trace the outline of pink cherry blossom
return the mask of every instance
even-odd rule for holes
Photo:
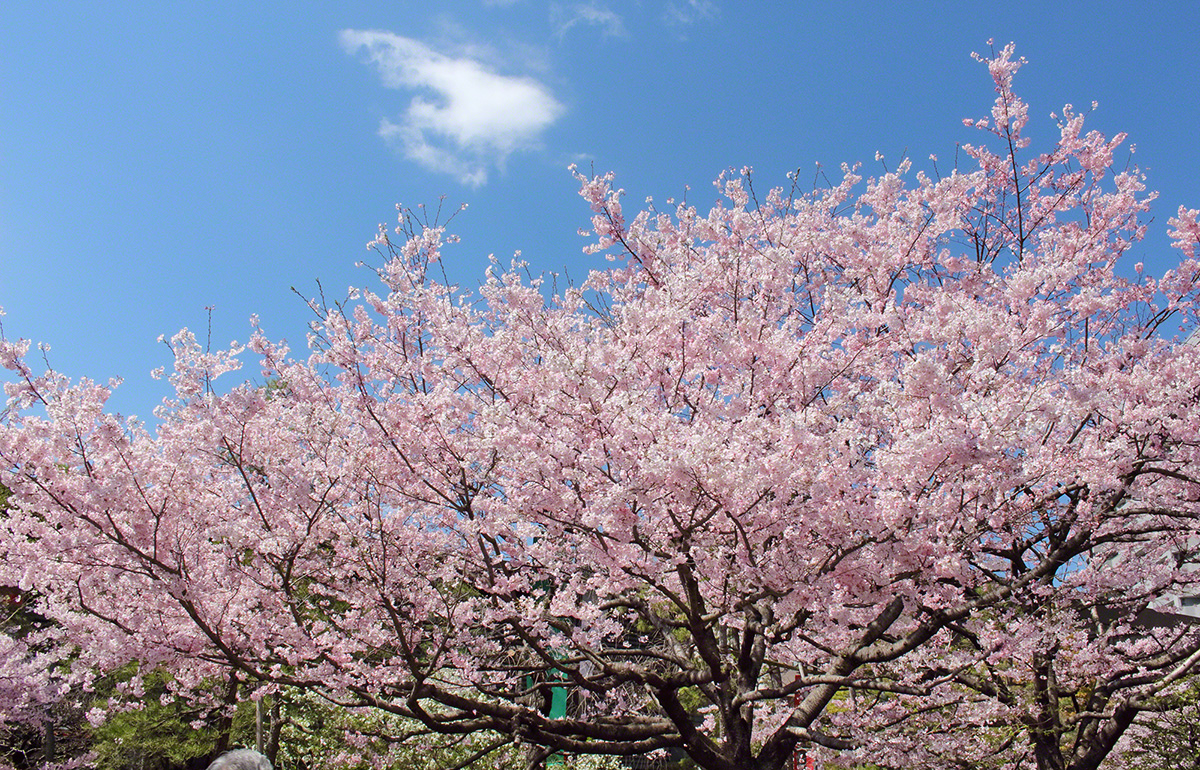
[[[491,730],[547,752],[632,755],[675,748],[710,770],[785,768],[798,748],[844,762],[906,767],[1097,768],[1144,710],[1180,685],[1200,657],[1200,631],[1168,613],[1170,597],[1200,592],[1192,565],[1200,532],[1200,349],[1171,335],[1197,327],[1197,211],[1181,210],[1169,225],[1184,258],[1166,276],[1125,279],[1124,255],[1144,234],[1151,199],[1138,172],[1112,168],[1120,138],[1084,131],[1084,117],[1064,108],[1055,145],[1033,152],[1028,108],[1011,90],[1020,63],[1011,45],[983,58],[998,93],[962,168],[934,179],[909,165],[867,180],[852,166],[829,190],[757,192],[749,170],[722,177],[715,206],[625,214],[611,175],[576,176],[592,215],[590,249],[610,255],[613,265],[562,291],[495,265],[476,295],[440,282],[431,267],[451,240],[439,226],[379,234],[383,284],[337,304],[319,303],[305,358],[255,331],[248,345],[208,352],[186,331],[172,338],[174,398],[160,407],[153,430],[104,411],[110,387],[32,370],[21,342],[0,345],[0,360],[11,372],[0,450],[14,507],[4,522],[2,583],[36,589],[85,664],[105,669],[134,660],[172,670],[181,689],[232,671],[258,686],[303,688],[343,705],[376,709],[443,736]],[[223,384],[252,353],[268,386]],[[555,688],[571,692],[567,716],[548,711]],[[0,669],[38,683],[16,653]]]

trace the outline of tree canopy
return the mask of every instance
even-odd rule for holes
[[[183,689],[234,670],[246,681],[311,690],[335,703],[406,717],[408,742],[489,732],[531,748],[531,762],[551,752],[628,755],[673,750],[712,770],[784,768],[797,748],[876,766],[1097,768],[1142,711],[1164,704],[1200,659],[1200,628],[1146,619],[1170,594],[1192,590],[1200,503],[1200,349],[1180,341],[1196,324],[1198,211],[1182,209],[1169,221],[1181,262],[1157,279],[1119,261],[1144,232],[1151,199],[1140,173],[1114,158],[1125,139],[1084,130],[1084,117],[1066,107],[1049,150],[1030,148],[1027,107],[1011,90],[1019,62],[1010,46],[982,60],[995,83],[995,104],[949,174],[897,170],[867,180],[855,166],[825,189],[757,192],[748,171],[719,180],[720,200],[706,213],[684,203],[627,216],[611,176],[578,175],[596,249],[614,263],[565,288],[495,267],[475,294],[439,281],[446,230],[402,215],[397,234],[378,233],[381,287],[332,304],[317,300],[307,356],[297,358],[257,329],[247,347],[211,352],[184,331],[173,339],[175,397],[158,411],[155,429],[104,412],[109,387],[31,368],[23,341],[3,343],[9,401],[0,447],[13,509],[4,521],[4,580],[37,591],[89,666],[109,668],[134,660],[168,670]],[[271,386],[214,387],[253,353]],[[568,694],[565,714],[549,708],[556,692]]]

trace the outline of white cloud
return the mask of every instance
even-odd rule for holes
[[[562,38],[571,28],[579,24],[584,24],[601,27],[604,35],[618,37],[623,37],[626,32],[621,16],[605,6],[592,2],[577,4],[567,8],[557,5],[552,6],[552,20],[556,25],[556,34]]]
[[[682,26],[690,25],[699,21],[709,21],[715,19],[719,14],[719,7],[711,0],[686,0],[682,2],[669,2],[666,9],[666,17],[668,22]]]
[[[489,168],[503,169],[507,157],[514,152],[538,147],[541,133],[563,114],[564,108],[541,83],[531,78],[497,74],[478,60],[466,55],[455,57],[439,53],[419,41],[384,31],[342,30],[339,41],[349,54],[364,51],[366,60],[375,66],[385,87],[417,92],[398,121],[381,120],[379,135],[396,144],[407,158],[430,170],[451,174],[464,184],[478,187],[487,181]]]

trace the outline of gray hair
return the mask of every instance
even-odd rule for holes
[[[208,766],[207,770],[273,770],[272,765],[267,757],[254,750],[248,749],[237,749],[221,755]]]

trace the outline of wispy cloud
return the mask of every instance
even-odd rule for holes
[[[623,37],[626,33],[622,17],[609,8],[594,2],[564,6],[556,4],[551,6],[551,19],[555,26],[557,37],[563,37],[571,28],[581,24],[600,27],[605,36]]]
[[[422,42],[385,31],[342,30],[339,40],[348,53],[365,52],[365,60],[375,66],[385,87],[417,92],[398,121],[382,120],[379,135],[396,144],[405,157],[430,170],[453,175],[459,182],[476,187],[486,183],[490,168],[503,169],[509,154],[539,146],[541,133],[563,114],[564,108],[543,84],[531,78],[498,74],[470,55],[451,56],[435,51]]]
[[[686,26],[701,21],[709,21],[719,17],[719,7],[711,0],[684,0],[678,3],[673,0],[667,4],[665,15],[668,22],[680,26]]]

